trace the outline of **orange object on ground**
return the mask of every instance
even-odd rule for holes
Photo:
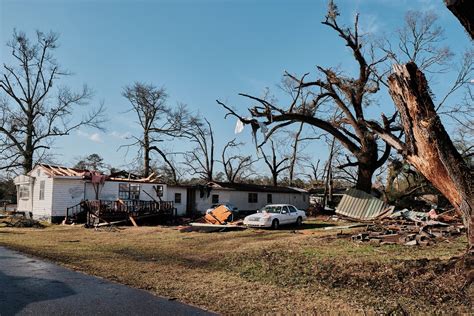
[[[220,205],[213,210],[208,214],[205,215],[204,218],[205,221],[210,224],[224,224],[231,219],[232,213],[228,208],[223,205]]]

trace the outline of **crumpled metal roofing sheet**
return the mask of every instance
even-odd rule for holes
[[[339,204],[336,208],[336,214],[341,215],[360,220],[372,220],[376,218],[385,213],[390,206],[379,199],[369,194],[359,190],[355,189],[348,189],[343,196]]]

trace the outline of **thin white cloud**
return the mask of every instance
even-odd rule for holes
[[[128,132],[121,133],[117,131],[112,131],[109,135],[115,138],[122,139],[126,139],[130,137],[132,135],[130,134],[132,133]]]
[[[94,142],[101,143],[103,143],[103,141],[101,137],[98,133],[94,133],[90,135],[89,139]]]
[[[94,142],[99,143],[103,143],[103,140],[100,134],[96,132],[97,133],[89,133],[79,130],[78,129],[77,134],[78,136],[86,138]]]

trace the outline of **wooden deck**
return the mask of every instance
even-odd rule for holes
[[[135,219],[147,217],[160,216],[168,219],[176,217],[176,210],[172,201],[159,201],[125,200],[117,200],[113,201],[105,200],[87,200],[67,209],[66,221],[81,222],[85,222],[87,226],[91,227],[103,224],[109,224],[119,222],[125,222],[129,220],[135,225]]]

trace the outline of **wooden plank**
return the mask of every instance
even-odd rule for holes
[[[133,226],[138,227],[138,226],[135,220],[132,216],[129,216],[130,221],[132,222]]]

